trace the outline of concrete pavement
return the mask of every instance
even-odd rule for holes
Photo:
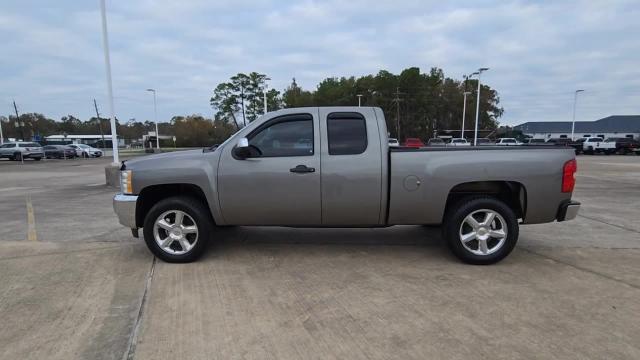
[[[13,163],[0,161],[0,284],[0,358],[171,359],[254,359],[347,358],[351,359],[496,358],[560,358],[627,359],[640,358],[640,208],[640,156],[580,156],[578,186],[574,197],[584,205],[576,221],[522,227],[520,242],[513,254],[499,265],[484,267],[462,265],[441,246],[438,229],[404,226],[381,229],[334,229],[224,228],[200,262],[183,265],[155,262],[142,243],[117,224],[109,202],[114,190],[103,186],[105,159]],[[29,228],[35,229],[36,239],[29,238]],[[29,201],[33,210],[29,221]]]

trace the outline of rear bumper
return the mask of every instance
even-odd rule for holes
[[[132,195],[116,194],[113,199],[113,207],[116,214],[119,220],[120,224],[129,228],[133,229],[137,229],[136,218],[136,208],[138,196]]]
[[[557,217],[557,221],[561,222],[562,221],[566,221],[574,219],[577,215],[581,205],[579,202],[570,200],[563,203],[559,208]]]

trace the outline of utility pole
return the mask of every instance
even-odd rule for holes
[[[576,106],[578,93],[585,91],[582,89],[580,89],[575,91],[574,95],[573,114],[572,124],[571,135],[571,140],[574,141],[575,120],[576,110]]]
[[[404,93],[400,93],[399,88],[400,87],[396,87],[395,97],[393,100],[396,104],[396,136],[398,140],[399,142],[400,140],[400,112],[399,105],[400,101],[402,101],[399,96]]]
[[[13,104],[16,116],[16,121],[20,129],[21,140],[25,141],[24,140],[24,136],[23,127],[24,127],[23,123],[21,123],[17,108],[15,101],[14,99]]]
[[[104,137],[103,130],[101,124],[101,120],[100,115],[98,109],[96,100],[94,98],[94,105],[98,122],[99,126],[99,129],[102,141],[102,146],[103,148],[106,146]]]

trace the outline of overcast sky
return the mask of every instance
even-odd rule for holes
[[[381,68],[395,73],[414,65],[425,71],[434,66],[443,68],[446,75],[457,79],[481,66],[491,68],[482,79],[498,91],[505,111],[500,123],[513,125],[528,121],[571,120],[574,89],[585,89],[578,102],[577,120],[592,120],[614,114],[640,114],[640,1],[579,1],[571,2],[477,1],[459,2],[415,0],[377,1],[345,0],[317,1],[237,0],[226,2],[212,0],[108,1],[107,6],[116,114],[119,119],[153,119],[152,96],[144,90],[150,87],[157,89],[159,119],[166,122],[173,115],[198,113],[212,117],[209,101],[213,87],[236,73],[256,71],[268,74],[272,79],[270,85],[282,91],[294,76],[301,87],[312,89],[325,77],[376,74]],[[12,112],[12,99],[16,101],[21,112],[40,112],[55,119],[68,114],[84,119],[94,115],[93,98],[97,99],[102,113],[107,114],[105,71],[101,40],[99,1],[53,1],[3,0],[0,6],[0,34],[2,49],[0,60],[0,114],[7,116]]]

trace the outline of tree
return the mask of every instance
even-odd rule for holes
[[[435,67],[430,69],[428,73],[420,73],[420,68],[412,67],[404,70],[398,75],[382,69],[375,75],[368,75],[357,78],[352,77],[326,78],[319,83],[315,91],[306,91],[297,85],[295,78],[283,94],[282,99],[285,107],[353,105],[358,103],[357,95],[362,95],[363,106],[374,106],[381,107],[386,115],[387,127],[392,134],[396,134],[396,106],[398,106],[400,114],[399,120],[401,137],[419,137],[425,139],[431,137],[436,132],[460,130],[462,119],[463,94],[466,84],[470,90],[478,80],[470,80],[468,84],[445,76],[443,70]],[[498,119],[504,111],[499,105],[500,100],[497,91],[484,84],[481,91],[479,129],[492,130],[498,126]],[[474,118],[475,107],[471,106],[473,95],[468,97],[466,129],[473,128],[473,122],[468,120]],[[395,101],[397,91],[399,100]]]
[[[283,105],[284,106],[289,108],[294,107],[315,106],[314,96],[311,92],[305,91],[300,87],[298,85],[294,77],[290,86],[285,89],[282,99]]]
[[[211,106],[216,110],[215,119],[232,119],[239,129],[239,125],[236,119],[236,113],[241,116],[243,126],[246,126],[247,122],[252,122],[263,113],[263,96],[266,89],[266,81],[270,79],[266,75],[255,72],[252,72],[247,75],[243,73],[239,73],[231,77],[229,81],[217,85],[214,91],[210,101]],[[269,91],[267,95],[272,97],[271,104],[274,108],[279,108],[278,92]]]
[[[210,101],[211,106],[216,110],[215,118],[219,120],[223,119],[232,118],[237,128],[240,128],[235,115],[240,109],[238,102],[238,98],[233,85],[234,84],[228,83],[221,83],[215,88],[214,93]]]

